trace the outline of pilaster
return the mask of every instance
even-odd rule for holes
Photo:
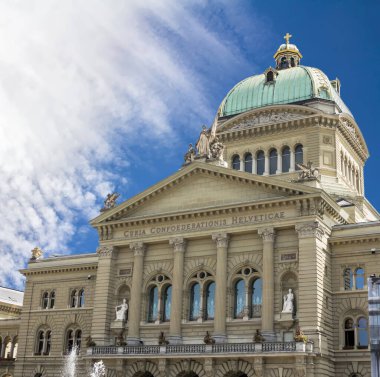
[[[266,340],[272,341],[275,340],[274,325],[274,250],[275,232],[274,228],[263,228],[258,230],[258,234],[262,237],[263,243],[263,288],[262,295],[263,299],[262,308],[262,332]]]
[[[169,239],[169,244],[173,246],[174,257],[173,266],[172,298],[171,311],[170,322],[169,339],[170,343],[181,343],[182,339],[181,332],[181,328],[183,292],[183,282],[184,260],[184,255],[186,247],[186,241],[181,237],[177,237]]]
[[[134,253],[134,261],[132,281],[132,292],[129,309],[128,333],[127,340],[128,344],[140,344],[140,333],[141,307],[142,288],[143,278],[143,272],[144,256],[146,248],[146,245],[141,242],[130,243],[130,248]]]
[[[213,336],[216,342],[221,343],[226,341],[226,307],[227,303],[226,299],[227,295],[227,256],[229,237],[226,233],[217,233],[212,235],[212,239],[216,242],[217,254],[216,279],[215,302],[214,331]]]
[[[115,277],[116,273],[115,268],[115,262],[117,255],[117,250],[111,246],[101,246],[96,250],[99,257],[95,291],[93,315],[91,335],[97,345],[108,345],[111,343],[110,334],[110,324],[113,319],[114,312],[113,307],[113,297],[115,289]]]

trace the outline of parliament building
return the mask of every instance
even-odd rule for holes
[[[27,267],[20,272],[27,278],[23,300],[20,292],[0,289],[0,377],[60,377],[64,356],[76,346],[79,360],[78,376],[85,377],[94,361],[104,360],[108,377],[300,377],[308,376],[370,377],[367,277],[380,271],[380,215],[365,197],[364,165],[369,155],[365,140],[353,115],[342,100],[339,79],[331,80],[319,69],[301,65],[302,54],[287,36],[274,55],[273,66],[236,84],[226,95],[210,128],[204,127],[196,144],[190,146],[177,172],[118,205],[115,195],[109,195],[99,216],[90,222],[99,234],[99,246],[95,253],[44,258],[38,248],[34,249]]]

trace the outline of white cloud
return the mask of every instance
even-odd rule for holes
[[[35,244],[53,253],[65,251],[68,243],[75,233],[78,220],[96,216],[100,198],[113,189],[114,182],[122,180],[116,173],[112,174],[109,166],[128,167],[128,161],[124,161],[120,153],[124,148],[132,146],[141,138],[145,141],[158,138],[163,146],[172,133],[175,116],[184,115],[190,119],[210,117],[205,80],[207,74],[199,69],[219,60],[219,70],[231,65],[239,67],[245,64],[237,52],[208,27],[209,23],[197,17],[197,11],[207,6],[207,1],[184,5],[177,1],[138,0],[86,1],[36,1],[0,2],[0,212],[2,223],[0,230],[0,285],[20,285],[18,268],[22,267]]]

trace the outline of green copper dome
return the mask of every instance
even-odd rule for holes
[[[320,99],[334,101],[337,105],[340,111],[351,114],[345,105],[325,74],[318,69],[304,66],[299,66],[281,70],[268,69],[274,72],[274,80],[267,82],[267,77],[265,73],[249,77],[239,83],[230,91],[222,102],[219,112],[219,117],[232,116],[253,109],[270,105],[291,104],[313,99]]]

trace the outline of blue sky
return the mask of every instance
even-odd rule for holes
[[[0,12],[0,132],[4,148],[0,148],[0,169],[3,183],[0,187],[0,212],[4,224],[0,232],[0,251],[2,258],[0,285],[23,287],[16,270],[23,267],[32,248],[37,244],[48,254],[93,252],[97,245],[97,234],[88,224],[88,220],[97,215],[104,196],[114,189],[125,200],[176,171],[180,166],[188,143],[196,140],[202,124],[211,124],[217,108],[227,92],[241,79],[263,71],[273,63],[273,55],[287,31],[293,35],[292,42],[298,46],[304,56],[302,64],[322,69],[331,80],[337,77],[342,81],[341,96],[354,115],[367,142],[371,155],[365,170],[366,197],[380,210],[380,199],[377,193],[377,167],[380,162],[380,132],[376,114],[380,97],[380,79],[377,73],[380,64],[378,15],[380,10],[379,1],[243,1],[202,1],[149,0],[142,3],[136,0],[43,2],[31,0],[27,2],[0,3]]]

